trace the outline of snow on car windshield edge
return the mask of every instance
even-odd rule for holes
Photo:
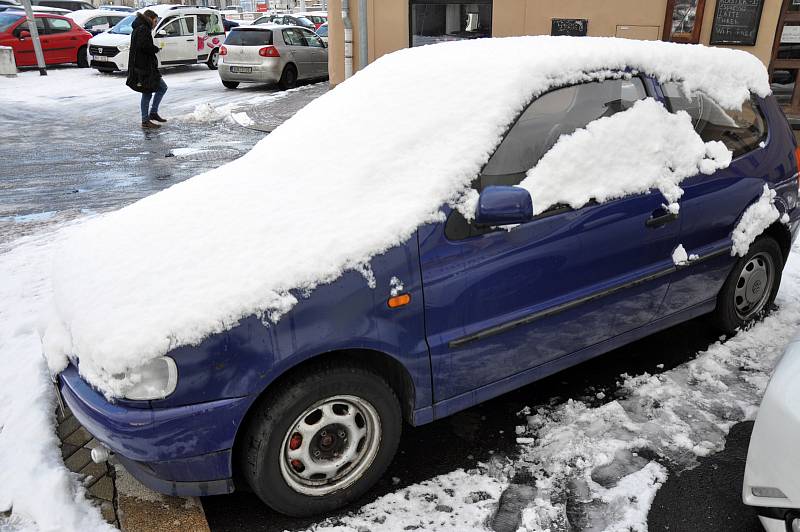
[[[66,367],[68,355],[79,357],[82,376],[109,397],[122,395],[130,383],[119,375],[179,346],[196,344],[208,336],[229,329],[241,319],[255,314],[275,322],[297,302],[292,290],[308,291],[353,269],[363,271],[371,258],[407,240],[421,224],[440,220],[442,205],[457,204],[516,116],[535,97],[555,87],[632,72],[682,82],[685,92],[702,91],[725,108],[737,108],[753,93],[763,97],[770,92],[765,66],[748,52],[702,46],[608,38],[516,37],[461,41],[407,49],[388,54],[303,109],[259,143],[244,157],[115,211],[71,227],[56,257],[53,278],[54,302],[42,342],[52,372]],[[306,159],[308,131],[314,131],[316,171],[306,171],[296,163]]]

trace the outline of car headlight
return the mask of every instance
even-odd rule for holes
[[[124,397],[131,400],[152,400],[165,398],[175,390],[178,378],[177,366],[172,358],[165,356],[151,360],[138,368],[129,372],[126,377],[134,383],[132,387],[125,392]]]
[[[128,51],[130,47],[130,45],[121,45],[117,47],[120,52]]]

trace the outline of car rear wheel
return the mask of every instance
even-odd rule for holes
[[[230,81],[226,81],[222,81],[223,86],[229,89],[235,89],[239,86],[239,82]]]
[[[219,49],[213,49],[207,61],[207,65],[209,69],[214,70],[218,70],[219,58]]]
[[[87,46],[83,46],[78,49],[77,56],[77,64],[79,68],[89,68],[89,62],[87,52]]]
[[[737,261],[718,296],[717,303],[713,318],[717,326],[725,333],[731,334],[765,315],[773,305],[780,283],[784,260],[779,244],[771,237],[762,236],[753,243],[745,256]]]
[[[281,386],[281,391],[268,397],[257,405],[244,434],[241,450],[242,474],[256,494],[274,510],[292,516],[309,516],[331,511],[354,501],[374,484],[386,470],[396,451],[402,428],[402,419],[398,398],[384,378],[361,368],[339,366],[317,369]]]
[[[295,87],[297,82],[297,76],[298,76],[296,68],[290,64],[285,67],[283,71],[280,79],[278,84],[281,89],[285,90],[290,89]]]

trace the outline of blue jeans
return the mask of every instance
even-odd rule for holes
[[[141,109],[142,121],[147,120],[150,114],[157,114],[158,112],[159,106],[164,95],[168,88],[162,77],[160,81],[159,86],[155,93],[146,93],[142,93],[141,100]],[[153,94],[156,96],[153,98],[152,107],[150,107],[150,101]]]

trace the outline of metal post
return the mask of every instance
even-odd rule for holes
[[[47,75],[46,66],[43,55],[41,45],[40,38],[30,0],[22,0],[23,5],[27,16],[29,31],[33,40],[34,49],[40,75],[45,76]]]
[[[359,70],[364,69],[368,64],[368,35],[367,0],[359,0],[358,9],[358,32],[359,64]]]
[[[344,44],[345,66],[344,77],[347,79],[352,76],[353,70],[353,59],[352,24],[349,15],[349,0],[342,0],[342,16],[344,32]]]

